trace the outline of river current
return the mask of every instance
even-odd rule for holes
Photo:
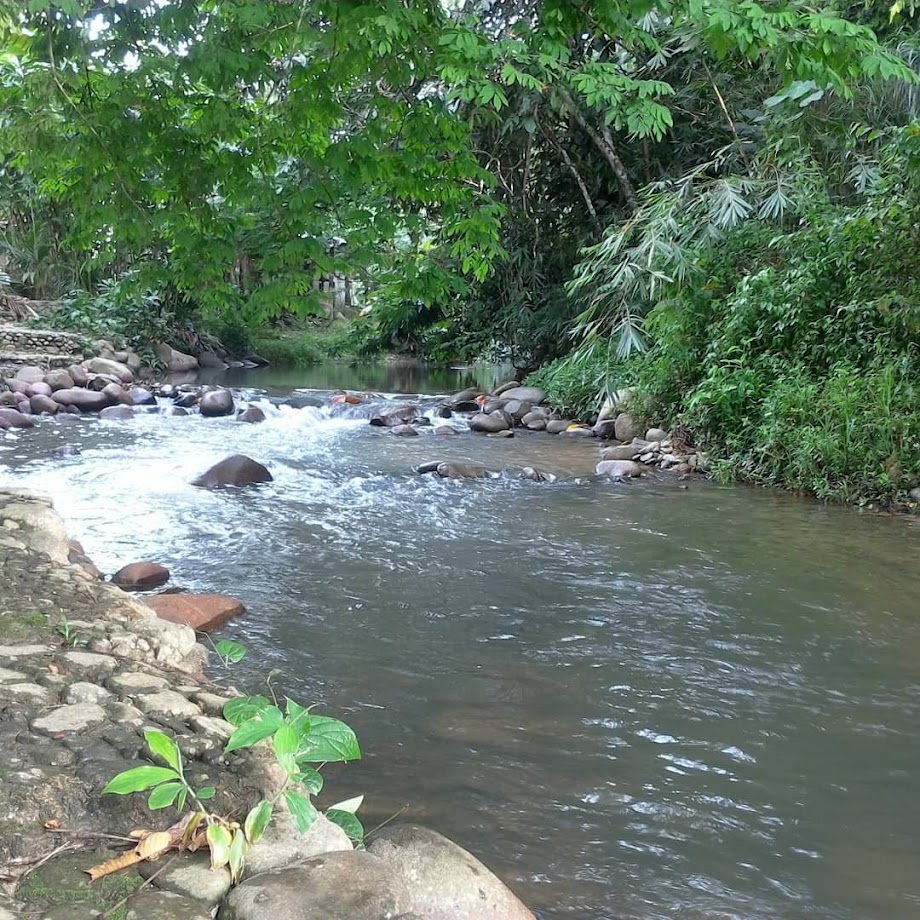
[[[400,438],[367,424],[372,406],[329,406],[304,408],[275,405],[297,385],[446,389],[463,379],[334,379],[327,370],[312,378],[264,374],[229,379],[269,415],[262,425],[151,413],[121,424],[86,418],[67,426],[45,419],[37,430],[0,434],[0,484],[46,492],[99,567],[108,574],[129,561],[152,560],[169,566],[174,586],[235,595],[249,612],[213,636],[239,638],[249,652],[228,678],[256,693],[270,680],[275,689],[351,723],[366,754],[360,763],[329,770],[322,806],[364,792],[367,828],[393,816],[428,824],[473,851],[543,918],[684,918],[902,920],[920,917],[920,533],[914,522],[867,515],[758,490],[652,476],[627,485],[595,480],[598,447],[594,443],[526,432],[506,441],[470,435]],[[189,485],[193,476],[234,451],[266,463],[275,482],[247,490],[208,492]],[[463,483],[416,475],[413,466],[438,458],[477,460],[498,471],[533,465],[559,476],[555,483],[522,482],[509,475]],[[54,456],[67,443],[82,453]]]

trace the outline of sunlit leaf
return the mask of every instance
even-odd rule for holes
[[[108,782],[102,791],[103,793],[126,794],[144,790],[164,782],[179,779],[179,774],[174,770],[169,768],[153,766],[142,766],[121,773]]]
[[[300,833],[306,833],[316,820],[318,813],[308,796],[291,789],[284,791],[283,796],[293,820],[295,826]]]
[[[181,769],[181,755],[178,747],[174,741],[162,732],[152,730],[144,731],[144,737],[151,752],[160,757],[172,768],[177,771]]]
[[[262,800],[254,807],[250,811],[245,819],[244,830],[246,836],[250,843],[255,843],[263,836],[267,827],[271,820],[273,809],[272,803],[267,800]]]

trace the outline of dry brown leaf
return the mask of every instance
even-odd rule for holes
[[[61,822],[57,819],[50,819],[44,823],[43,827],[47,830],[51,831],[54,830],[58,830],[61,826]]]
[[[140,841],[136,849],[142,860],[149,860],[154,859],[166,852],[174,845],[172,835],[167,831],[163,831],[150,834]]]
[[[143,861],[143,857],[135,849],[115,858],[106,861],[85,871],[93,881]]]
[[[154,832],[149,829],[140,828],[142,829],[135,829],[129,832],[128,836],[134,839],[138,840],[142,840]]]

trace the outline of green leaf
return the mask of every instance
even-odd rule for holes
[[[161,732],[153,730],[147,730],[144,734],[147,745],[151,752],[164,760],[173,770],[181,771],[181,754],[177,745],[171,738]]]
[[[122,795],[144,790],[164,782],[180,779],[179,775],[175,770],[167,768],[154,766],[143,766],[123,772],[114,777],[104,788],[102,792]]]
[[[207,786],[197,790],[197,798],[201,800],[207,800],[213,798],[216,793],[216,788],[212,786]]]
[[[243,722],[257,715],[272,706],[271,700],[263,696],[258,695],[254,696],[241,697],[230,700],[223,707],[224,718],[233,725],[238,726]]]
[[[305,765],[299,765],[299,771],[291,778],[296,782],[304,786],[311,795],[316,795],[322,790],[324,783],[324,779],[321,773],[312,767]]]
[[[284,724],[275,732],[273,740],[274,751],[277,759],[287,774],[291,777],[296,771],[296,766],[295,758],[301,739],[295,729],[288,724]]]
[[[246,818],[244,824],[244,831],[247,838],[251,843],[257,842],[263,835],[271,819],[273,811],[273,807],[271,802],[264,799],[251,809]]]
[[[178,799],[177,806],[178,812],[183,812],[185,809],[187,799],[189,792],[188,788],[184,788],[180,793]]]
[[[211,854],[211,865],[213,869],[219,869],[228,863],[230,859],[230,850],[232,839],[230,831],[226,828],[217,824],[210,824],[207,829],[206,835]]]
[[[163,783],[153,790],[148,798],[148,807],[152,810],[156,810],[168,807],[176,800],[182,790],[186,788],[184,784],[180,782]]]
[[[364,831],[362,823],[353,813],[335,808],[326,809],[325,815],[331,822],[342,828],[351,840],[359,844],[363,839]]]
[[[270,706],[254,717],[240,724],[231,736],[225,747],[225,754],[241,748],[252,746],[274,734],[283,724],[283,717],[281,712],[276,706]]]
[[[246,647],[240,643],[230,640],[220,640],[215,644],[215,649],[221,657],[232,663],[237,663],[245,657],[246,653]]]
[[[356,760],[361,758],[360,749],[354,731],[346,724],[336,719],[320,716],[311,716],[309,734],[302,738],[297,756],[297,762],[334,762]]]
[[[300,833],[306,833],[315,821],[318,814],[309,797],[292,789],[284,791],[284,798],[293,820],[295,826]]]
[[[231,873],[231,880],[234,884],[239,881],[241,876],[246,854],[249,848],[249,844],[242,828],[238,828],[234,831],[229,853],[229,862]]]

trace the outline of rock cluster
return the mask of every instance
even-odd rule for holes
[[[432,830],[411,826],[387,828],[358,853],[340,828],[321,814],[306,835],[299,834],[280,804],[266,835],[248,854],[243,883],[232,889],[228,870],[211,871],[206,854],[181,853],[170,861],[132,867],[106,883],[90,883],[85,870],[116,854],[95,847],[111,835],[126,835],[134,828],[166,825],[175,819],[147,809],[144,795],[101,795],[102,786],[117,773],[150,761],[143,733],[151,728],[168,733],[182,750],[185,773],[194,786],[216,785],[215,812],[242,816],[258,800],[277,791],[279,777],[266,745],[225,755],[223,749],[233,727],[222,718],[223,706],[237,691],[220,689],[200,675],[207,655],[190,628],[161,620],[135,597],[93,575],[47,500],[25,492],[0,492],[0,776],[0,862],[8,888],[0,892],[0,917],[88,920],[118,905],[127,893],[127,917],[242,920],[321,918],[344,920],[398,915],[426,920],[532,920],[532,915],[500,881],[468,853]],[[165,570],[147,563],[124,566],[118,577],[133,588],[161,580]]]

